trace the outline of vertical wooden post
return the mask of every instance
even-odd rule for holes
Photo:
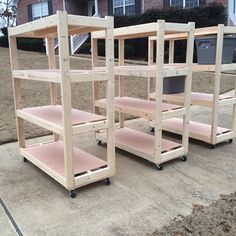
[[[169,40],[169,64],[173,64],[174,62],[174,49],[175,41],[173,40]]]
[[[156,70],[155,101],[155,153],[155,160],[154,160],[156,164],[160,164],[161,163],[162,143],[162,99],[163,89],[164,67],[164,47],[165,25],[165,21],[163,20],[158,20],[157,25],[157,37],[156,46],[157,50],[156,55]]]
[[[69,190],[75,189],[74,169],[73,156],[73,148],[72,129],[71,106],[71,88],[70,67],[69,58],[68,25],[68,20],[67,13],[62,11],[57,11],[58,23],[58,30],[59,52],[59,65],[60,69],[61,91],[62,106],[63,128],[64,153],[65,173],[66,185]]]
[[[232,128],[233,132],[233,136],[236,137],[236,104],[234,104],[233,107],[233,127]],[[235,82],[235,86],[234,97],[236,97],[236,79]]]
[[[11,36],[10,38],[9,36],[9,45],[10,55],[11,67],[11,71],[13,71],[17,69],[19,69],[19,62],[17,48],[17,41],[15,36]],[[21,84],[21,80],[13,77],[12,75],[13,88],[14,96],[15,110],[22,109],[22,103]],[[16,115],[16,121],[17,135],[19,146],[20,148],[24,148],[26,144],[25,143],[25,137],[24,124],[24,120],[21,118],[17,117],[17,113]]]
[[[185,75],[185,80],[184,99],[184,106],[186,110],[185,114],[183,118],[183,129],[182,144],[186,153],[188,152],[189,140],[189,127],[190,113],[191,97],[192,77],[192,66],[193,60],[194,40],[194,33],[195,23],[191,22],[187,23],[190,25],[191,25],[191,29],[188,33],[187,41],[186,60],[186,66],[188,70],[188,73],[186,77]]]
[[[56,62],[54,40],[53,38],[47,38],[48,57],[48,61],[49,69],[56,69]],[[57,99],[58,99],[57,83],[55,83],[51,82],[50,85],[51,103],[51,105],[57,105],[58,103]],[[55,133],[54,134],[54,139],[55,141],[59,140],[59,135]]]
[[[154,40],[150,40],[152,39],[149,37],[148,44],[148,64],[149,66],[153,64],[154,62],[154,58],[153,60],[154,54]],[[148,100],[150,100],[151,87],[154,86],[154,79],[149,77],[148,78],[148,83],[147,87],[148,87],[147,91],[148,95]]]
[[[114,125],[115,127],[114,118],[115,120],[114,111],[114,21],[113,17],[109,17],[107,16],[106,18],[108,22],[108,27],[106,30],[105,40],[106,48],[106,69],[108,78],[106,91],[107,97],[106,110],[106,114],[108,121],[107,142],[107,159],[108,165],[111,171],[111,174],[114,175],[115,173],[115,150],[114,129]]]
[[[91,43],[92,59],[92,69],[94,69],[94,67],[98,66],[98,48],[97,43],[98,45],[98,40],[93,38],[92,36],[91,39]],[[93,84],[93,112],[97,114],[99,114],[99,108],[95,106],[95,103],[98,99],[99,101],[99,83],[98,81],[94,81]]]
[[[124,55],[125,51],[124,47],[125,47],[124,43],[125,43],[124,39],[120,39],[118,40],[119,44],[119,66],[125,65],[124,64]],[[124,92],[124,78],[123,76],[119,76],[119,96],[122,97],[123,97],[125,93]],[[124,126],[124,115],[125,117],[124,113],[119,113],[119,118],[120,128],[123,128]]]
[[[216,144],[217,140],[217,132],[218,122],[219,104],[220,88],[221,76],[221,72],[222,56],[223,48],[224,30],[224,26],[223,24],[219,24],[218,26],[217,35],[217,43],[216,52],[215,71],[214,88],[214,92],[212,108],[212,118],[211,137],[211,142],[212,144]]]

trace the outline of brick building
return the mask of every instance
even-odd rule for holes
[[[41,18],[54,13],[58,10],[62,10],[65,9],[69,14],[87,15],[91,16],[96,13],[101,16],[110,15],[129,15],[140,14],[144,12],[149,9],[169,7],[177,7],[188,8],[200,6],[204,6],[213,2],[217,3],[221,3],[228,7],[229,17],[229,24],[236,24],[236,0],[18,0],[17,20],[17,24],[22,24],[36,19]]]

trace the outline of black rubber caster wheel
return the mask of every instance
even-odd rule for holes
[[[71,198],[75,198],[77,194],[76,194],[75,190],[71,190],[70,192],[70,196]]]
[[[209,147],[212,149],[215,149],[216,147],[217,146],[213,144]]]
[[[229,143],[233,143],[233,139],[229,139]]]
[[[187,161],[187,157],[185,156],[183,156],[179,159],[184,162]]]
[[[157,170],[159,170],[159,171],[163,170],[163,166],[161,165],[156,165]]]
[[[25,158],[23,158],[23,161],[26,163],[28,160]]]
[[[154,133],[155,131],[155,127],[154,129],[153,127],[149,130]]]
[[[97,140],[97,144],[100,145],[102,144],[102,141],[101,140]]]
[[[108,185],[112,184],[111,183],[111,178],[106,178],[105,180],[105,184]]]

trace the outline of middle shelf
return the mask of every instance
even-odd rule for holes
[[[155,114],[155,102],[153,101],[142,99],[130,97],[115,97],[114,102],[114,107],[115,111],[125,113],[131,115],[140,117],[145,118],[150,120],[154,120],[156,115]],[[167,119],[173,117],[183,116],[186,112],[186,108],[182,107],[182,106],[165,103],[162,103],[162,117],[163,119]],[[96,100],[95,105],[98,107],[106,108],[106,99],[101,99],[97,101]]]
[[[57,105],[53,106],[49,105],[47,106],[33,107],[25,108],[15,111],[18,117],[40,126],[44,128],[54,132],[58,134],[63,135],[63,128],[62,105]],[[101,129],[105,129],[108,127],[108,123],[106,117],[92,113],[71,108],[71,112],[72,116],[72,120],[73,134],[91,131],[95,131]]]
[[[191,92],[191,104],[194,105],[204,106],[208,107],[212,107],[214,100],[214,95],[212,94],[205,93]],[[171,102],[181,104],[183,104],[184,100],[184,93],[176,93],[174,94],[163,94],[163,101],[167,102]],[[227,105],[231,105],[236,103],[236,98],[232,96],[228,95],[219,95],[219,105],[222,106]],[[155,93],[151,93],[150,95],[150,99],[155,99]]]
[[[40,81],[51,82],[60,83],[60,70],[58,69],[43,69],[39,70],[13,70],[13,77],[18,79],[31,80]],[[104,81],[108,80],[108,75],[106,71],[106,70],[105,66],[103,69],[95,70],[70,70],[70,80],[72,83],[75,82],[80,82],[99,81]]]

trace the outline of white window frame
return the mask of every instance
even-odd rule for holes
[[[43,2],[39,2],[32,4],[32,19],[35,20],[48,16],[49,14],[48,1],[41,1]],[[40,14],[37,16],[34,15],[34,7],[37,5],[39,5],[40,9]],[[47,6],[47,12],[48,12],[47,14],[43,14],[43,4],[46,4]]]
[[[135,0],[133,4],[125,4],[125,0],[123,0],[123,4],[118,7],[115,7],[114,4],[114,0],[113,1],[113,13],[115,16],[115,8],[121,8],[122,6],[123,10],[123,15],[127,15],[126,14],[125,10],[127,6],[134,6],[135,8]]]
[[[183,1],[183,8],[186,8],[186,0],[180,0]],[[172,0],[170,0],[170,6],[172,6]],[[199,0],[198,1],[198,7],[199,5]]]

